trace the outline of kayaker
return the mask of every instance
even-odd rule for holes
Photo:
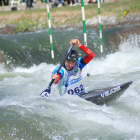
[[[83,51],[86,55],[86,56],[78,58],[78,52],[75,50],[71,50],[71,52],[70,54],[65,61],[64,65],[60,70],[58,75],[55,74],[57,71],[59,67],[59,66],[54,69],[51,78],[54,79],[54,84],[58,84],[59,93],[60,95],[64,95],[66,93],[73,95],[78,95],[84,92],[85,90],[84,86],[83,85],[80,81],[81,81],[82,77],[81,73],[83,68],[92,60],[95,55],[94,54],[91,50],[87,48],[83,45],[82,45],[78,39],[71,39],[70,44],[70,46],[73,42],[75,48],[76,47],[77,47]]]

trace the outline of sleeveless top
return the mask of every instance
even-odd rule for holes
[[[79,61],[82,59],[82,57],[78,59],[78,61],[77,61],[72,69],[72,70],[69,71],[64,68],[66,67],[62,67],[59,72],[60,76],[61,74],[60,79],[58,85],[59,93],[61,96],[65,94],[66,93],[70,94],[71,95],[78,95],[86,91],[85,90],[85,89],[82,83],[81,84],[82,74],[81,76],[82,69],[86,66],[84,65]],[[57,71],[59,67],[56,67],[54,71],[53,72],[54,75]]]

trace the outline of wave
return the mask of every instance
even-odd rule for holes
[[[41,32],[26,34],[19,34],[8,36],[1,36],[0,40],[2,40],[1,46],[0,48],[4,53],[5,58],[6,56],[6,61],[5,65],[1,63],[0,72],[0,73],[9,72],[19,72],[32,73],[36,71],[43,71],[43,69],[48,70],[51,66],[54,67],[62,61],[63,57],[64,54],[67,49],[68,44],[64,43],[69,42],[69,38],[73,38],[73,34],[77,39],[79,34],[80,38],[82,35],[82,30],[77,31],[73,30],[74,31],[54,31],[55,36],[54,37],[54,43],[55,49],[54,47],[55,58],[53,59],[52,60],[50,50],[49,35],[45,32]],[[101,54],[98,46],[99,46],[99,38],[97,34],[97,29],[93,30],[88,30],[89,48],[95,53],[95,57],[89,64],[90,68],[90,72],[92,75],[110,73],[126,73],[140,70],[140,55],[139,57],[140,50],[140,36],[136,35],[132,35],[130,34],[127,39],[122,39],[118,49],[112,51],[112,47],[114,46],[108,46],[108,44],[104,45],[104,52],[105,53]],[[84,55],[80,50],[79,53],[80,54]],[[83,74],[86,74],[86,70],[84,70]],[[65,37],[65,42],[64,42],[64,38],[62,37]]]
[[[89,67],[90,65],[90,70],[92,75],[110,73],[126,73],[140,71],[140,40],[140,36],[130,35],[128,39],[127,40],[123,40],[119,46],[119,50],[116,52],[105,56],[107,57],[103,58],[95,58],[90,62]],[[85,72],[86,74],[86,71]]]

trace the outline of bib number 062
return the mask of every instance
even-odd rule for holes
[[[75,94],[73,93],[78,94],[84,91],[84,89],[83,85],[80,85],[80,86],[73,89],[69,89],[68,92],[68,94],[72,95]]]

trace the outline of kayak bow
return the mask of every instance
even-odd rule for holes
[[[132,85],[132,81],[125,83],[117,86],[105,88],[103,89],[97,89],[92,91],[88,91],[90,92],[80,94],[79,97],[80,97],[86,100],[94,103],[98,105],[104,104],[113,100],[114,100],[122,95],[125,90],[130,86],[131,83]]]

